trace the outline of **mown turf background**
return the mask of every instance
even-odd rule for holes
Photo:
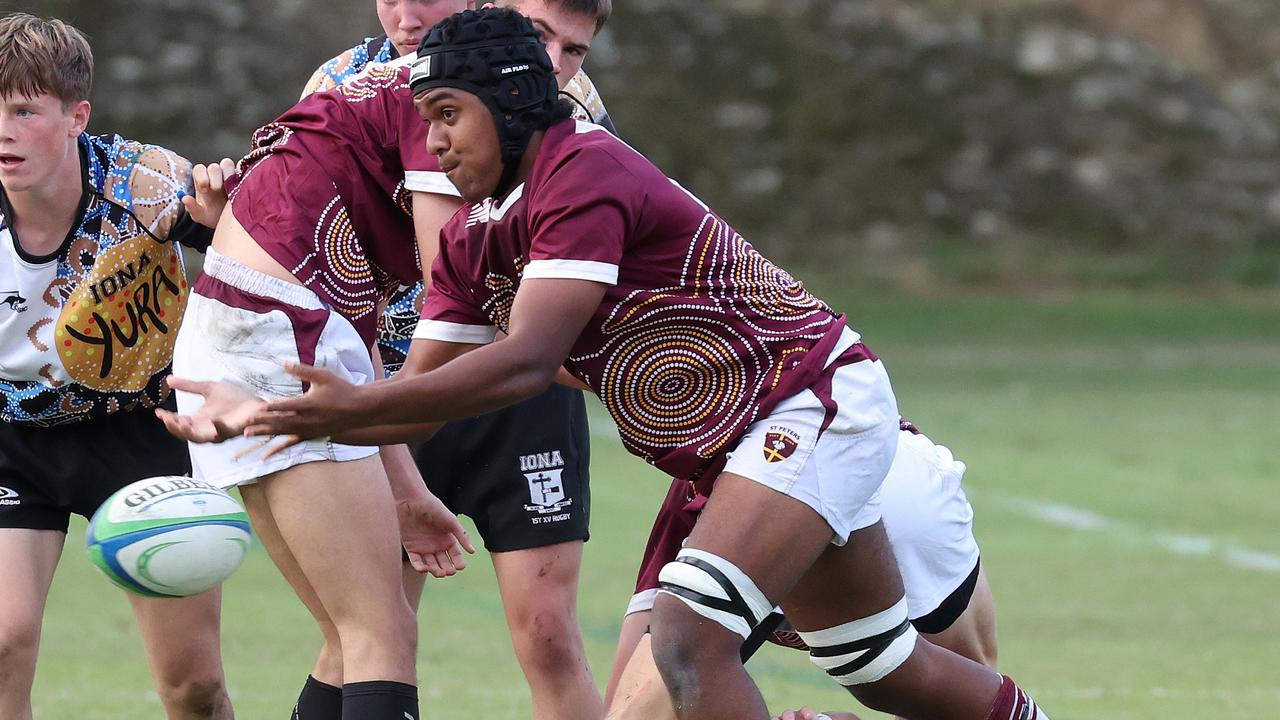
[[[969,464],[967,486],[977,511],[977,530],[1000,609],[1001,666],[1029,688],[1055,719],[1118,718],[1274,718],[1280,699],[1280,492],[1280,304],[1274,297],[1223,299],[1109,295],[1033,300],[983,296],[866,302],[836,281],[812,285],[850,315],[891,370],[903,412]],[[86,563],[81,523],[74,526],[50,602],[35,693],[36,714],[41,720],[161,717],[126,602]],[[425,717],[528,718],[527,691],[510,649],[489,563],[479,555],[461,577],[431,582],[422,608],[420,673]],[[224,656],[236,710],[246,720],[286,718],[319,643],[304,612],[258,548],[226,587]],[[588,649],[598,680],[603,683],[649,521],[666,485],[654,471],[622,452],[597,406],[593,476],[593,539],[587,546],[580,607]],[[802,655],[770,647],[750,665],[775,709],[805,701],[828,707],[853,707]]]

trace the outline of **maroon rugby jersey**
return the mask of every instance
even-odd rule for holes
[[[637,576],[635,594],[657,589],[659,585],[659,575],[662,567],[675,560],[685,541],[691,534],[707,498],[697,493],[691,482],[677,478],[673,480],[654,521]]]
[[[239,180],[231,185],[229,195],[235,216],[259,245],[327,303],[350,320],[366,341],[374,340],[377,300],[401,283],[410,284],[421,279],[411,214],[410,190],[432,190],[431,181],[448,183],[426,146],[427,126],[412,104],[407,66],[377,66],[331,90],[308,96],[273,122],[254,132],[253,149],[239,164]]]
[[[480,342],[487,325],[506,330],[513,299],[522,278],[589,279],[609,285],[602,303],[573,346],[565,367],[597,393],[617,424],[625,447],[673,476],[695,478],[727,452],[749,424],[766,415],[782,399],[808,386],[819,376],[845,321],[784,271],[768,261],[712,211],[625,144],[597,126],[567,120],[548,129],[527,180],[500,203],[489,200],[462,210],[447,224],[416,336],[453,342]]]

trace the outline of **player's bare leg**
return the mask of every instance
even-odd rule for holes
[[[833,627],[855,618],[868,617],[893,605],[902,595],[901,582],[882,523],[852,533],[845,547],[829,546],[781,604],[792,624],[801,632]],[[878,681],[848,687],[849,692],[867,707],[911,718],[985,718],[1001,684],[1001,677],[986,667],[935,645],[919,636],[911,654],[901,665]]]
[[[978,579],[965,611],[944,632],[920,635],[934,644],[996,670],[997,642],[994,598],[984,569],[980,569]],[[807,707],[796,711],[788,711],[779,716],[782,720],[812,720],[813,711]],[[857,720],[857,716],[850,713],[829,710],[822,712],[833,720]]]
[[[263,502],[246,502],[255,534],[299,599],[307,609],[321,630],[324,643],[312,675],[323,682],[339,687],[343,684],[341,643],[336,628],[321,604],[314,590],[299,566],[296,559],[282,537],[269,508]],[[240,487],[242,496],[255,494],[258,490],[251,486]]]
[[[723,472],[685,547],[705,551],[726,559],[751,578],[767,599],[785,596],[829,542],[832,534],[824,521],[806,505],[742,477]],[[743,667],[739,653],[744,637],[700,615],[669,594],[659,593],[654,604],[651,628],[654,656],[679,718],[764,720],[769,717],[763,698]]]
[[[598,720],[604,713],[603,704],[588,665],[576,611],[579,572],[584,542],[579,540],[535,548],[491,554],[513,645],[531,690],[534,720]]]
[[[33,717],[30,698],[35,671],[43,614],[52,580],[67,535],[62,531],[15,528],[0,528],[0,587],[4,587],[4,602],[0,604],[0,718],[7,720],[29,720]]]
[[[980,663],[994,670],[997,666],[998,649],[995,600],[984,567],[980,567],[977,581],[967,607],[951,626],[939,633],[922,635],[932,643]]]
[[[619,653],[619,664],[615,664],[615,673],[609,688],[607,704],[606,720],[672,720],[676,717],[668,691],[657,669],[652,652],[651,637],[644,630],[648,623],[649,612],[629,614],[624,620],[619,650],[628,645],[632,653],[624,659]],[[637,631],[642,634],[632,639]]]
[[[615,661],[606,696],[606,720],[673,720],[675,716],[668,693],[654,662],[649,634],[650,611],[629,613],[623,619]],[[994,669],[996,655],[995,612],[993,596],[984,571],[980,570],[977,584],[966,609],[949,628],[941,633],[923,635],[931,642]],[[782,713],[781,720],[811,720],[817,713],[808,708]],[[822,712],[833,720],[859,720],[853,713],[827,710]]]
[[[407,601],[411,608],[418,608],[425,590],[426,574],[417,572],[408,561],[404,561],[402,565],[402,583]]]
[[[293,720],[322,720],[341,716],[341,687],[343,683],[343,662],[340,639],[336,627],[326,612],[281,535],[274,518],[265,502],[246,502],[256,535],[285,579],[310,613],[321,631],[323,642],[316,661],[294,709]],[[241,486],[241,495],[252,495],[257,491],[251,486]]]
[[[230,720],[234,716],[227,692],[221,659],[220,642],[220,622],[221,588],[214,589],[188,598],[149,598],[132,594],[128,595],[146,650],[153,679],[169,720]]]
[[[268,513],[275,527],[275,538],[263,537],[263,543],[291,584],[298,588],[297,575],[305,579],[304,592],[309,587],[324,616],[333,624],[342,658],[342,684],[386,680],[416,687],[416,624],[401,587],[397,522],[391,494],[378,456],[345,462],[317,462],[294,466],[240,489],[256,525],[259,516]],[[341,524],[329,521],[341,517]]]
[[[617,646],[605,695],[606,712],[610,712],[625,704],[627,698],[635,694],[637,684],[637,678],[628,676],[638,672],[647,659],[648,664],[652,666],[652,651],[648,631],[651,618],[651,610],[626,614],[622,622]],[[653,670],[656,675],[656,665]]]
[[[829,628],[880,613],[903,599],[902,584],[881,524],[855,532],[843,548],[830,547],[831,530],[824,520],[805,504],[740,476],[722,473],[716,488],[686,546],[726,559],[748,576],[767,600],[786,596],[783,608],[799,631]],[[739,657],[742,637],[715,622],[710,622],[673,597],[662,592],[655,603],[652,630],[655,656],[680,718],[769,718],[756,686],[746,674]],[[1001,678],[986,668],[920,640],[906,662],[881,680],[851,689],[861,701],[876,709],[922,718],[983,718],[1001,686]]]

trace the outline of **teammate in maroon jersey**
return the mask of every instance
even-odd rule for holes
[[[534,720],[599,720],[603,713],[602,698],[590,671],[577,615],[579,572],[591,508],[589,481],[590,433],[583,391],[556,384],[538,396],[491,413],[447,424],[436,435],[406,448],[432,493],[452,512],[471,517],[492,563],[515,654],[528,683]],[[542,33],[559,85],[581,110],[597,110],[582,118],[607,123],[607,114],[587,76],[579,70],[590,43],[610,12],[610,0],[500,0],[500,4],[525,13]],[[330,89],[379,64],[408,65],[416,56],[417,46],[434,23],[472,4],[462,0],[374,0],[384,35],[366,40],[324,63],[313,75],[304,94]],[[393,294],[378,324],[378,345],[387,377],[403,366],[421,310],[423,286],[421,281]],[[295,720],[329,720],[341,713],[342,647],[334,637],[324,645],[298,699]],[[433,239],[463,202],[442,172],[406,172],[405,185],[411,191],[427,195],[414,201],[414,225],[424,240]],[[419,607],[426,577],[406,566],[403,585],[411,606]],[[423,243],[419,256],[428,267],[435,254],[434,243]]]
[[[996,655],[995,606],[979,560],[979,549],[972,531],[972,509],[960,484],[967,467],[946,448],[935,444],[907,421],[901,421],[898,450],[879,493],[883,522],[905,587],[910,623],[931,642],[994,668]],[[707,500],[683,480],[675,480],[671,486],[652,529],[622,629],[607,698],[609,720],[658,720],[676,717],[665,688],[654,662],[648,636],[653,606],[661,585],[659,578],[662,567],[676,558]],[[808,648],[776,609],[745,641],[741,653],[745,663],[765,640],[806,652]],[[853,714],[830,713],[833,720],[857,720]]]
[[[329,367],[353,382],[371,381],[376,372],[370,353],[380,301],[391,287],[421,278],[410,210],[419,197],[404,188],[407,173],[437,171],[437,160],[425,152],[426,127],[412,107],[407,68],[375,68],[359,79],[306,99],[254,134],[252,152],[241,161],[201,276],[194,286],[174,354],[175,371],[203,381],[225,381],[272,398],[302,393],[306,386],[279,369],[279,359],[287,358]],[[471,547],[455,517],[426,489],[406,452],[379,457],[377,449],[332,442],[326,437],[268,456],[248,441],[190,446],[194,476],[222,487],[238,486],[262,543],[327,638],[342,647],[340,717],[364,720],[403,720],[419,717],[416,687],[417,623],[401,589],[400,540],[419,569],[447,576],[463,563],[457,546]],[[179,408],[193,408],[198,399],[177,386]]]
[[[654,654],[680,717],[766,719],[764,703],[740,661],[741,642],[775,605],[781,605],[810,649],[813,661],[870,707],[905,716],[927,718],[1038,718],[1044,716],[1010,679],[922,640],[908,621],[903,589],[874,499],[896,451],[899,429],[896,403],[882,364],[836,312],[759,254],[715,214],[620,141],[595,127],[570,121],[556,103],[550,64],[527,21],[501,10],[456,15],[432,29],[410,78],[417,108],[429,123],[428,145],[469,206],[446,226],[427,301],[406,369],[397,380],[358,386],[319,368],[292,367],[311,388],[304,396],[266,402],[250,401],[227,386],[203,387],[208,401],[194,416],[166,418],[172,429],[198,439],[216,439],[233,433],[294,435],[272,449],[287,451],[302,439],[335,434],[345,442],[386,442],[416,436],[437,422],[501,407],[543,390],[561,366],[602,398],[629,449],[673,476],[692,478],[710,498],[684,549],[662,570],[653,623]],[[477,348],[500,328],[507,337]]]

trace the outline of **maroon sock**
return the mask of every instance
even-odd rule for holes
[[[1002,674],[1002,683],[993,702],[986,715],[984,720],[1050,720],[1037,706],[1030,696],[1019,688],[1012,679]]]

